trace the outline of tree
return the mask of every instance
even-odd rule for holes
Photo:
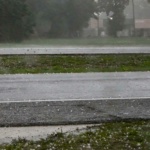
[[[45,16],[51,21],[51,29],[49,33],[50,37],[78,37],[80,34],[83,28],[87,26],[90,18],[93,14],[95,10],[95,4],[94,0],[54,0],[50,0],[49,10]]]
[[[32,10],[36,20],[36,24],[35,28],[34,28],[37,33],[37,36],[42,37],[50,37],[54,38],[63,37],[75,37],[79,36],[82,31],[82,29],[88,25],[88,22],[90,18],[93,14],[95,10],[95,1],[93,0],[41,0],[26,0],[28,5]]]
[[[47,13],[45,13],[43,17],[51,22],[50,23],[49,37],[57,38],[60,37],[64,37],[66,36],[68,32],[67,33],[68,28],[67,30],[68,25],[67,27],[66,14],[66,1],[62,0],[49,0],[49,9],[48,7]]]
[[[88,26],[88,22],[91,17],[92,17],[95,10],[95,1],[93,0],[68,0],[66,6],[67,10],[66,8],[66,15],[69,32],[69,35],[73,37],[79,36],[80,33],[84,27]]]
[[[32,10],[32,14],[33,14],[35,20],[35,24],[36,24],[34,28],[34,37],[47,37],[48,35],[48,33],[50,29],[50,24],[51,24],[48,18],[47,16],[46,18],[46,14],[48,14],[48,10],[50,9],[50,4],[51,0],[26,0],[26,2],[30,10]]]
[[[32,32],[33,31],[32,28],[34,25],[33,18],[25,2],[25,0],[0,0],[0,41],[8,42],[13,41],[19,41],[23,40],[23,39],[28,37]]]
[[[124,12],[125,7],[129,4],[129,0],[98,0],[98,10],[96,11],[102,12],[106,12],[106,13],[108,17],[108,33],[111,37],[112,36],[116,37],[117,35],[117,31],[121,31],[124,27],[124,23],[125,19]]]

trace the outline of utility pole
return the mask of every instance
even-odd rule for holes
[[[133,36],[135,36],[135,9],[134,0],[132,0],[132,6],[133,18]]]
[[[98,12],[97,26],[98,26],[98,38],[100,35],[100,16]]]
[[[100,22],[99,24],[100,20],[99,7],[99,0],[97,1],[98,7],[98,16],[96,17],[98,17],[97,21],[98,31],[98,38],[100,35]]]

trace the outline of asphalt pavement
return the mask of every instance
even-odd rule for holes
[[[150,52],[150,46],[105,46],[101,47],[89,46],[53,46],[40,46],[32,45],[34,46],[26,47],[18,47],[0,48],[0,55],[14,55],[35,54],[50,54],[54,55],[61,54],[132,54],[130,53],[137,54],[149,54]]]
[[[150,72],[124,72],[118,73],[112,72],[114,73],[83,73],[61,74],[38,74],[34,75],[32,74],[4,75],[0,75],[0,126],[19,126],[42,125],[74,124],[91,123],[99,123],[105,121],[115,120],[134,119],[150,119]]]

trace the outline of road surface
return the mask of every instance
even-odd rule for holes
[[[54,101],[63,100],[75,100],[73,99],[82,100],[87,100],[117,98],[131,98],[150,97],[150,72],[127,72],[129,73],[124,72],[124,73],[79,73],[65,74],[39,74],[33,75],[35,74],[19,75],[0,75],[0,102],[9,101],[36,101],[41,100],[39,101],[46,100]]]
[[[103,47],[91,47],[93,46],[82,47],[72,46],[74,47],[69,46],[57,47],[50,47],[38,46],[40,47],[34,46],[30,46],[32,47],[28,47],[4,48],[0,48],[0,55],[13,55],[18,54],[22,55],[27,54],[62,54],[127,54],[127,53],[129,54],[134,53],[134,54],[138,53],[145,54],[150,54],[150,46],[134,46],[130,47],[126,46],[115,46],[107,47],[109,46]]]
[[[83,123],[98,123],[102,121],[126,119],[150,119],[150,72],[127,72],[123,73],[95,73],[63,74],[38,74],[34,75],[30,74],[24,75],[0,75],[0,126],[4,126],[9,125],[9,126],[42,125],[47,125]]]

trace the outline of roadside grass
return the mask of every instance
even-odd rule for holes
[[[12,143],[8,144],[1,144],[0,147],[1,150],[150,150],[150,121],[134,121],[132,122],[119,122],[103,123],[97,126],[89,127],[88,127],[84,130],[78,130],[78,128],[75,132],[61,133],[54,133],[50,135],[45,139],[41,139],[38,141],[30,141],[25,139],[21,139],[13,140]]]
[[[150,38],[138,37],[124,37],[120,38],[84,38],[66,39],[34,39],[24,40],[23,42],[19,43],[2,43],[1,42],[0,47],[23,47],[40,46],[140,46],[138,45],[146,46],[150,45]]]
[[[125,45],[123,46],[144,45],[150,45],[150,38],[80,38],[82,39],[78,38],[80,39],[36,39],[24,41],[23,44],[30,44],[47,45],[54,45],[58,46],[56,45],[71,46],[104,46],[117,45],[121,46]]]
[[[0,56],[0,74],[6,74],[27,73],[64,73],[95,72],[112,72],[116,71],[120,72],[125,71],[150,71],[150,54],[116,54],[118,55],[112,54],[106,54],[104,55],[18,55]]]

